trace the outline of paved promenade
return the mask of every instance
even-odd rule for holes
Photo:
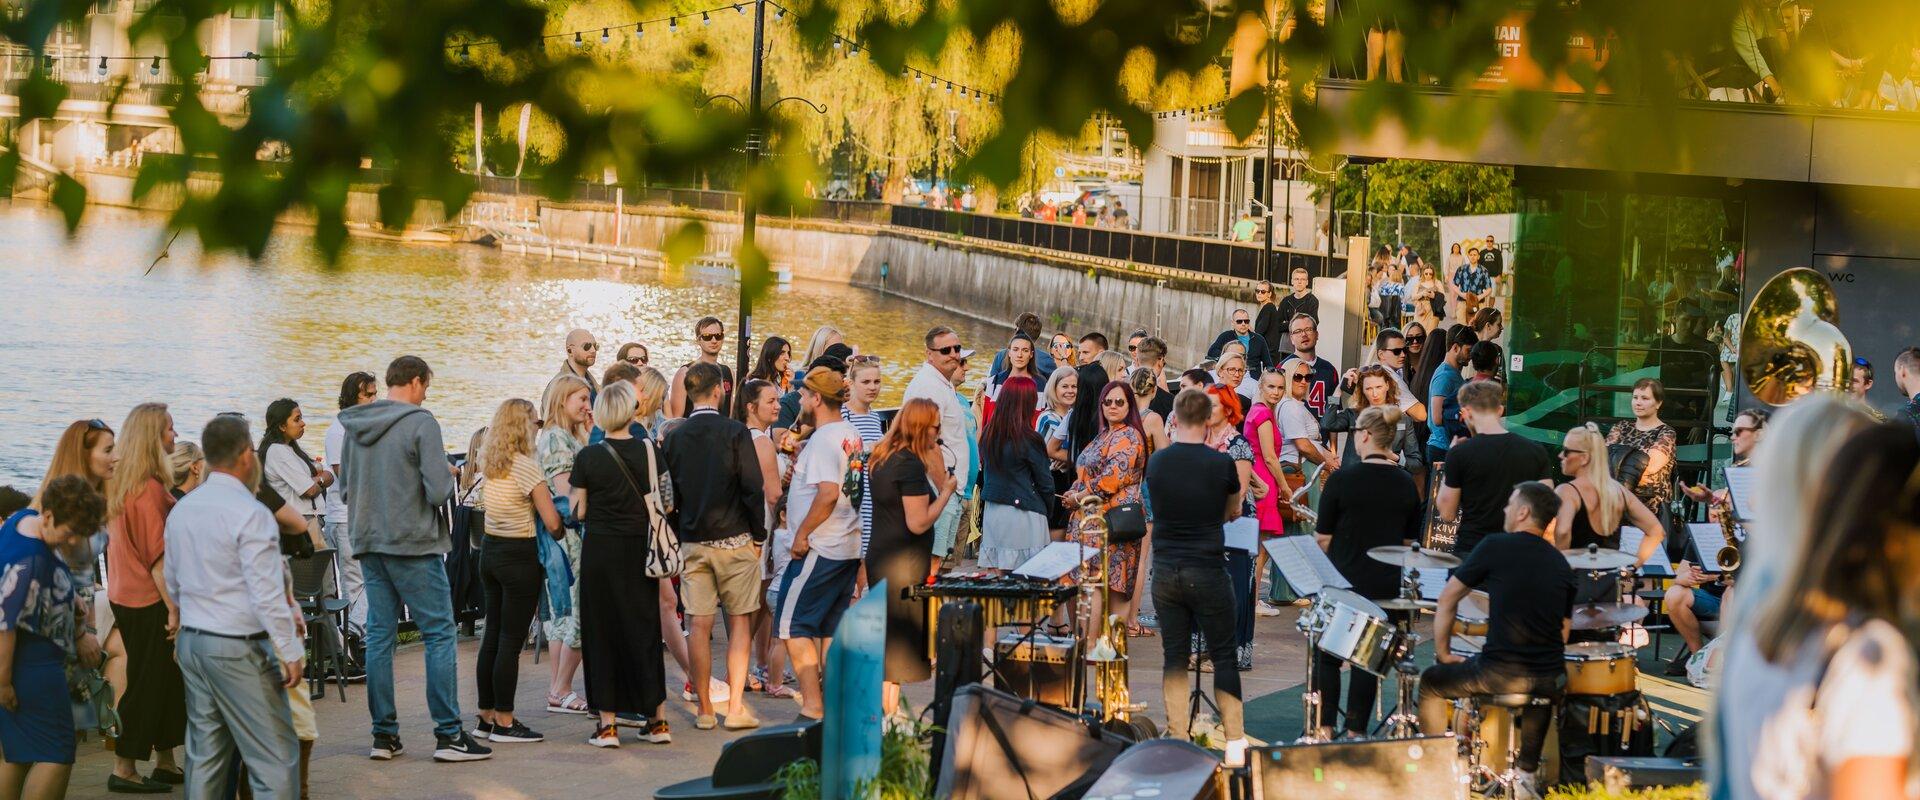
[[[494,744],[495,757],[487,762],[441,765],[430,760],[434,739],[425,707],[422,648],[418,644],[402,646],[396,658],[396,689],[405,755],[388,763],[366,758],[370,742],[364,688],[350,684],[345,704],[334,689],[316,705],[321,735],[313,756],[310,787],[312,798],[418,798],[422,800],[552,798],[582,800],[647,798],[659,786],[708,774],[724,742],[734,736],[723,729],[701,731],[694,729],[691,705],[676,699],[683,676],[670,660],[667,666],[674,743],[654,746],[633,740],[629,728],[620,750],[600,750],[585,744],[592,725],[585,716],[546,713],[544,694],[550,676],[547,658],[535,666],[530,653],[523,656],[517,706],[528,724],[548,737],[542,744]],[[1297,693],[1280,693],[1299,684],[1304,666],[1302,644],[1290,610],[1279,618],[1259,618],[1255,670],[1244,676],[1249,730],[1256,737],[1290,736],[1297,731],[1272,731],[1278,715],[1297,719]],[[1159,638],[1132,638],[1131,688],[1137,702],[1145,702],[1154,721],[1161,722]],[[69,796],[76,798],[110,797],[103,787],[112,765],[111,755],[95,740],[82,743]],[[459,649],[461,704],[471,726],[475,699],[472,677],[478,638],[462,638]],[[790,720],[797,714],[797,702],[754,695],[749,701],[756,714],[769,723]],[[914,708],[924,707],[932,693],[930,682],[908,688],[907,695]]]

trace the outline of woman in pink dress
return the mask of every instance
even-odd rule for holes
[[[1253,471],[1260,481],[1270,488],[1255,504],[1261,537],[1282,536],[1286,527],[1279,506],[1281,496],[1288,491],[1285,485],[1276,479],[1281,470],[1281,452],[1283,440],[1275,414],[1275,407],[1286,395],[1286,376],[1282,370],[1271,370],[1262,375],[1258,386],[1256,402],[1252,403],[1243,425],[1244,435],[1254,450]],[[1266,574],[1267,553],[1263,546],[1255,554],[1254,576]],[[1261,599],[1256,611],[1265,617],[1277,614],[1278,608]]]

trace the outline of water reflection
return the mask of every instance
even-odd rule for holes
[[[357,241],[338,267],[323,266],[299,231],[283,231],[262,262],[206,257],[188,237],[181,238],[151,273],[143,274],[165,241],[162,217],[141,212],[92,208],[79,235],[67,241],[54,210],[23,203],[0,208],[0,303],[0,410],[0,483],[36,484],[62,426],[73,420],[99,416],[117,428],[131,405],[150,400],[170,403],[182,436],[197,436],[200,424],[218,411],[241,410],[257,423],[269,401],[286,395],[302,402],[310,427],[303,441],[316,455],[336,408],[339,383],[352,370],[380,373],[393,356],[408,352],[425,357],[438,373],[426,405],[440,418],[449,444],[460,448],[504,397],[536,398],[563,358],[565,333],[574,326],[593,330],[604,349],[595,369],[604,368],[623,341],[647,342],[655,367],[672,368],[694,356],[692,322],[709,313],[727,320],[731,338],[736,306],[731,285],[669,285],[620,267],[539,260],[472,246],[436,246]],[[883,404],[895,403],[922,357],[921,334],[934,323],[953,325],[969,346],[991,351],[1008,332],[941,310],[854,287],[803,282],[756,306],[756,327],[794,342],[796,362],[816,325],[831,321],[857,347],[885,358]],[[734,342],[730,337],[723,357],[731,364]],[[970,372],[977,385],[984,363]]]

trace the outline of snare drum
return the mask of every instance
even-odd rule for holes
[[[1372,674],[1387,675],[1402,655],[1405,645],[1401,634],[1384,611],[1370,601],[1350,591],[1330,589],[1323,591],[1316,605],[1326,605],[1322,618],[1326,622],[1319,633],[1318,644],[1319,649]]]
[[[1583,642],[1566,645],[1565,660],[1568,680],[1565,693],[1579,695],[1616,695],[1635,691],[1637,687],[1637,669],[1634,659],[1634,649],[1627,645],[1615,642]]]
[[[1457,604],[1455,621],[1451,633],[1458,635],[1484,637],[1487,633],[1489,616],[1489,595],[1484,591],[1476,590],[1471,592]]]

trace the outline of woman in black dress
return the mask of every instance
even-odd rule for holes
[[[587,703],[598,712],[598,723],[589,743],[598,747],[619,747],[615,714],[645,715],[649,721],[637,739],[662,744],[672,740],[663,712],[666,695],[658,580],[645,574],[652,521],[646,497],[653,492],[658,454],[650,440],[632,437],[629,426],[638,404],[632,382],[614,381],[600,391],[593,408],[595,421],[607,432],[604,442],[579,449],[570,475],[572,512],[581,517],[591,534],[582,538],[578,590],[578,608]]]
[[[945,466],[938,444],[941,416],[937,404],[924,398],[909,400],[899,411],[886,435],[875,445],[867,466],[866,491],[872,492],[872,533],[864,565],[869,586],[886,581],[887,623],[883,707],[887,714],[897,713],[901,684],[923,681],[931,677],[925,604],[902,596],[905,589],[925,582],[932,570],[932,537],[927,535],[957,489],[957,480]]]

